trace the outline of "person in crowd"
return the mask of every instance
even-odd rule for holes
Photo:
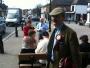
[[[55,28],[52,33],[48,44],[48,49],[47,53],[48,59],[47,68],[81,68],[81,60],[79,48],[79,45],[77,37],[76,32],[64,24],[65,12],[63,8],[61,7],[57,7],[55,8],[50,12],[52,23],[54,24]],[[68,67],[62,67],[64,66],[62,62],[64,61],[62,60],[63,58],[65,62],[65,58],[69,59],[69,60],[71,63],[66,66]]]
[[[79,25],[84,25],[85,24],[83,18],[83,14],[82,16],[81,14],[80,19]]]
[[[35,53],[35,49],[37,44],[36,36],[36,32],[33,30],[29,30],[28,37],[27,35],[28,39],[27,38],[23,38],[24,43],[22,49],[21,48],[21,53]]]
[[[26,23],[26,24],[23,29],[23,35],[24,33],[23,38],[23,39],[25,42],[23,43],[24,46],[28,44],[27,43],[24,43],[27,41],[30,39],[29,35],[28,35],[30,31],[34,31],[34,26],[33,28],[31,19],[28,19]]]
[[[39,39],[42,39],[42,34],[43,32],[48,30],[48,26],[46,22],[45,24],[45,19],[44,18],[40,18],[40,23],[37,24],[37,28],[36,29],[39,33]]]
[[[85,52],[87,53],[82,55],[82,68],[86,68],[87,66],[90,62],[90,58],[88,57],[88,53],[87,52],[89,52],[90,52],[90,43],[88,41],[88,36],[86,35],[82,35],[80,38],[81,41],[80,46],[80,52]]]
[[[88,36],[86,35],[82,35],[80,38],[81,42],[80,47],[80,51],[83,52],[90,52],[90,43],[88,41]]]
[[[29,39],[30,40],[26,41],[28,45],[25,47],[30,48],[36,48],[36,32],[32,30],[29,30],[29,35],[28,33]]]
[[[43,39],[39,40],[39,42],[36,49],[35,48],[35,53],[38,54],[46,54],[47,52],[47,47],[49,40],[49,33],[46,31],[42,33],[42,35]],[[45,64],[46,64],[47,61],[45,60],[39,60],[40,63]]]
[[[31,29],[32,30],[36,29],[32,26],[32,22],[31,19],[28,19],[25,26],[24,25],[23,30],[24,36],[28,36],[28,31]]]

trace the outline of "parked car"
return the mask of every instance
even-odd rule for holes
[[[0,34],[7,32],[6,31],[6,27],[5,18],[4,17],[0,17]]]
[[[39,21],[41,20],[37,17],[32,17],[32,21]]]

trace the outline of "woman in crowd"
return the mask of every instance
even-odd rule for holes
[[[43,37],[39,42],[36,49],[35,48],[35,53],[38,54],[46,54],[47,52],[47,47],[49,40],[49,33],[46,31],[42,33],[42,37]],[[39,60],[40,63],[45,64],[46,64],[47,61],[45,60]]]
[[[23,35],[24,33],[23,37],[24,35],[23,39],[25,42],[29,40],[29,36],[28,35],[29,31],[34,30],[34,27],[32,26],[32,22],[30,18],[29,18],[26,23],[26,24],[23,29]],[[23,44],[26,45],[27,45],[27,43]]]

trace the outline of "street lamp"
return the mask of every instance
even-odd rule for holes
[[[15,37],[18,37],[18,32],[17,27],[17,23],[15,23]]]
[[[88,3],[87,14],[87,21],[86,21],[85,25],[90,27],[90,3]]]

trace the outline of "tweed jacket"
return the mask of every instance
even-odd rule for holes
[[[77,37],[76,32],[75,32],[70,28],[64,24],[63,25],[60,32],[63,34],[65,39],[64,40],[64,44],[65,48],[62,53],[63,53],[67,54],[65,55],[71,57],[73,63],[77,65],[78,67],[79,68],[80,68],[80,64],[81,64],[80,60],[80,56],[79,52],[80,54],[79,49],[79,45]],[[53,45],[54,39],[55,30],[53,31],[48,44],[48,55],[47,53],[48,57],[48,64],[47,68],[50,68],[50,65],[49,63],[51,62],[51,57]],[[52,64],[53,66],[51,68],[58,68],[58,64],[60,60],[62,55],[61,54],[60,50],[59,48],[56,55],[56,59]]]

